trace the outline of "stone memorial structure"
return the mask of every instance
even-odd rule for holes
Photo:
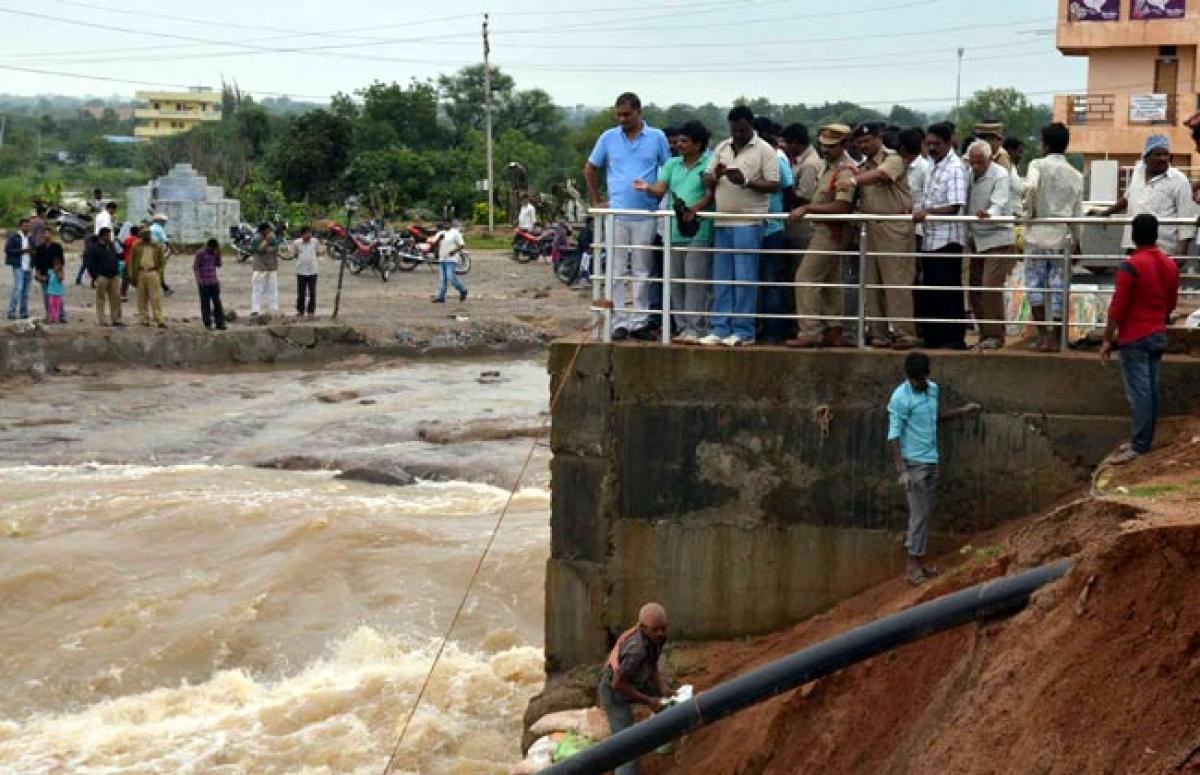
[[[207,179],[196,172],[190,164],[182,162],[175,165],[167,174],[152,181],[147,185],[128,188],[126,193],[127,217],[136,222],[148,219],[157,212],[168,215],[168,233],[174,241],[189,244],[199,244],[213,237],[223,242],[228,241],[230,227],[241,221],[240,201],[226,197],[223,187],[208,185]]]

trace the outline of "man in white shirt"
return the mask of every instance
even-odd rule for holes
[[[989,350],[1002,348],[1005,338],[1004,290],[980,290],[1003,287],[1016,261],[1012,256],[1015,240],[1012,225],[990,224],[988,218],[1011,216],[1009,172],[993,158],[991,146],[984,140],[976,140],[967,150],[968,163],[971,170],[966,213],[982,219],[968,225],[972,252],[988,256],[970,260],[968,267],[970,305],[978,324],[980,336],[979,350]]]
[[[1026,176],[1025,211],[1030,218],[1075,217],[1082,215],[1083,176],[1065,158],[1070,136],[1068,128],[1059,121],[1043,127],[1041,134],[1044,157],[1031,162]],[[1052,320],[1061,320],[1063,312],[1063,292],[1065,265],[1064,251],[1079,244],[1077,227],[1063,224],[1036,224],[1030,226],[1025,236],[1025,281],[1032,317],[1037,322],[1047,322],[1046,309],[1048,295]],[[1059,349],[1061,340],[1055,326],[1040,325],[1037,350],[1050,353]]]
[[[914,293],[914,305],[917,318],[962,321],[965,315],[962,290],[961,256],[966,239],[966,223],[926,221],[929,215],[959,215],[966,202],[966,171],[952,144],[954,128],[949,124],[942,122],[928,127],[926,145],[932,167],[920,200],[915,200],[913,221],[925,224],[918,271],[918,285],[927,287]],[[927,322],[917,325],[927,348],[965,349],[965,324],[961,322]],[[944,286],[949,290],[936,290]]]
[[[33,248],[30,234],[31,226],[29,218],[22,218],[19,223],[18,230],[7,237],[5,244],[5,263],[13,269],[13,286],[9,303],[7,316],[9,320],[17,320],[18,312],[21,319],[28,319],[28,300],[30,287],[32,280],[32,252]]]
[[[311,227],[306,225],[301,228],[300,237],[292,242],[295,256],[295,268],[297,280],[297,299],[296,306],[298,318],[315,319],[317,278],[318,274],[318,255],[319,243],[313,238]]]
[[[444,222],[441,230],[434,238],[438,252],[440,280],[438,294],[432,299],[433,303],[444,303],[448,285],[452,284],[459,294],[460,304],[468,297],[468,289],[458,276],[459,256],[465,246],[465,241],[457,222]]]
[[[115,233],[113,226],[117,207],[115,202],[108,202],[102,210],[96,214],[94,224],[94,235],[98,235],[102,229],[106,228]]]
[[[537,216],[535,208],[528,196],[522,196],[518,219],[518,228],[527,231],[531,231],[535,225]]]
[[[1156,133],[1146,139],[1142,160],[1134,168],[1125,194],[1112,206],[1102,211],[1105,216],[1126,211],[1131,218],[1147,212],[1160,220],[1158,246],[1163,252],[1176,258],[1186,256],[1196,231],[1194,226],[1179,226],[1160,223],[1163,218],[1196,218],[1198,209],[1193,199],[1191,185],[1185,174],[1170,165],[1170,150],[1168,137]],[[1127,225],[1123,231],[1122,246],[1127,252],[1134,249],[1131,227]]]

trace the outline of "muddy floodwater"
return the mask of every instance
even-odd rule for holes
[[[0,415],[0,773],[379,773],[431,661],[436,642],[456,606],[519,467],[533,443],[534,461],[398,759],[397,773],[500,773],[519,758],[520,719],[526,700],[542,686],[543,577],[550,535],[545,442],[530,438],[434,443],[421,439],[422,424],[441,419],[450,429],[475,420],[531,428],[547,405],[547,376],[540,362],[461,362],[378,366],[365,370],[264,371],[200,374],[136,369],[59,378],[7,387]],[[338,468],[382,466],[416,472],[417,484],[391,486],[338,479]]]

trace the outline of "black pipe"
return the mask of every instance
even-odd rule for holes
[[[627,729],[566,760],[541,771],[541,775],[599,775],[640,756],[688,732],[852,664],[966,622],[1014,613],[1025,607],[1032,592],[1060,578],[1072,568],[1071,561],[1065,560],[955,592],[859,627],[834,638],[809,647],[703,692],[687,703],[677,705]]]

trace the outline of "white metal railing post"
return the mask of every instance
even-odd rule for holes
[[[593,314],[593,339],[602,339],[601,327],[604,323],[604,316],[601,305],[603,290],[602,286],[603,278],[597,275],[595,271],[599,262],[599,250],[595,241],[590,247],[592,254],[590,264],[588,268],[589,274],[589,283],[591,287],[591,294]]]
[[[671,342],[672,327],[671,322],[671,301],[672,279],[671,261],[672,241],[672,215],[666,215],[662,217],[663,226],[662,251],[662,264],[663,268],[661,280],[662,291],[661,296],[661,343],[668,346]]]
[[[616,265],[615,246],[615,215],[607,214],[604,221],[605,225],[605,238],[606,250],[604,290],[604,329],[602,337],[602,341],[606,343],[612,343],[613,320],[615,312],[613,300],[614,274]]]
[[[868,340],[866,325],[866,285],[865,281],[867,261],[867,225],[865,221],[860,224],[859,241],[859,255],[858,288],[859,292],[857,313],[858,321],[858,332],[857,345],[859,349],[866,349]]]
[[[1061,352],[1065,352],[1069,349],[1070,339],[1069,326],[1070,328],[1071,306],[1072,269],[1072,262],[1071,258],[1074,247],[1072,234],[1068,233],[1063,255],[1062,317],[1062,325],[1060,345]]]

